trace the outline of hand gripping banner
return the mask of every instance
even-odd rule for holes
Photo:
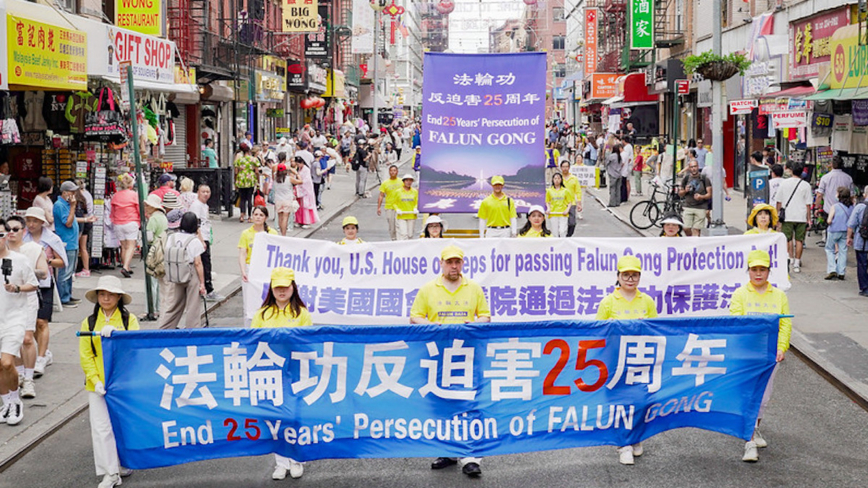
[[[122,465],[132,468],[152,468],[216,458],[278,453],[295,459],[483,456],[600,445],[630,445],[672,428],[693,427],[750,439],[763,393],[774,366],[779,316],[758,315],[629,321],[564,321],[498,324],[345,327],[331,326],[282,329],[224,329],[118,332],[103,340],[108,405]]]

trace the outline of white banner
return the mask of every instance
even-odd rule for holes
[[[375,14],[368,0],[353,0],[353,17],[351,50],[352,54],[373,54]]]
[[[785,239],[782,233],[760,235],[690,238],[591,238],[418,240],[395,242],[380,242],[349,246],[309,239],[290,238],[257,233],[252,252],[248,286],[244,289],[245,316],[250,318],[261,305],[273,267],[282,266],[293,268],[301,296],[318,324],[370,325],[375,324],[407,324],[414,297],[420,286],[441,274],[439,255],[444,246],[456,243],[465,253],[464,275],[480,284],[485,289],[494,322],[525,322],[571,317],[594,318],[600,300],[613,290],[616,280],[616,262],[624,254],[636,255],[644,263],[640,289],[656,300],[660,316],[727,315],[731,294],[748,280],[746,254],[754,248],[767,249],[772,257],[770,281],[782,290],[789,288]]]
[[[138,82],[143,81],[171,85],[175,83],[175,43],[158,37],[147,35],[101,23],[82,19],[75,25],[87,33],[88,57],[88,74],[92,77],[108,77],[119,80],[120,62],[131,61],[134,81]]]
[[[747,100],[738,100],[730,101],[730,115],[739,115],[750,114],[754,108],[758,107],[757,100],[749,99]]]
[[[774,128],[776,129],[785,128],[792,128],[807,127],[807,112],[803,111],[791,111],[789,112],[779,112],[771,114]]]

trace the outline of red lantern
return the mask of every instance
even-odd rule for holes
[[[300,105],[302,109],[308,109],[312,108],[313,99],[309,98],[304,98],[306,99],[301,100]]]
[[[323,98],[317,97],[315,101],[315,105],[313,105],[317,108],[321,108],[324,107],[326,102],[325,101]]]
[[[440,14],[447,15],[454,11],[455,5],[453,0],[441,0],[435,7]]]

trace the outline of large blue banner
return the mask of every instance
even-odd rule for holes
[[[152,468],[214,458],[278,453],[302,461],[330,458],[482,456],[599,445],[628,445],[673,428],[694,427],[750,439],[763,393],[775,363],[778,316],[751,316],[597,322],[558,321],[537,323],[350,327],[332,326],[285,329],[213,329],[182,331],[119,332],[103,340],[108,404],[122,464],[131,468]]]
[[[515,202],[520,211],[532,204],[543,204],[545,195],[544,168],[545,163],[544,134],[546,95],[546,52],[505,54],[468,54],[424,53],[422,140],[423,163],[421,171],[419,209],[424,212],[477,213],[481,200],[491,193],[490,177],[501,174],[505,180],[505,191]]]

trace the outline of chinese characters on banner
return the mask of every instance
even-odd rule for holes
[[[87,36],[84,32],[59,27],[24,18],[8,15],[7,20],[7,51],[9,70],[9,84],[15,84],[64,90],[81,90],[87,88]]]
[[[162,2],[155,0],[115,0],[115,26],[125,28],[143,34],[158,36],[163,34],[163,29]]]
[[[585,11],[585,29],[584,52],[584,75],[587,76],[594,74],[596,71],[597,57],[597,39],[598,35],[597,22],[599,12],[597,8],[587,8]]]
[[[331,326],[270,329],[214,329],[119,332],[104,340],[107,400],[122,465],[137,469],[160,467],[207,459],[277,453],[301,461],[329,458],[483,456],[597,445],[629,445],[674,428],[694,427],[746,439],[751,438],[765,387],[774,367],[779,316],[752,315],[743,317],[726,317],[594,322],[559,321],[522,324],[490,324],[348,327]]]
[[[318,12],[318,5],[317,0],[281,0],[283,7],[283,19],[282,32],[314,32],[319,29]]]
[[[353,0],[352,35],[351,48],[353,54],[372,54],[374,42],[374,10],[371,8],[368,0]]]
[[[756,236],[717,237],[698,240],[675,240],[663,238],[629,239],[595,239],[591,238],[547,239],[544,243],[531,239],[465,239],[455,242],[465,253],[464,276],[478,282],[486,292],[493,320],[517,322],[539,320],[552,317],[595,317],[600,300],[614,289],[617,259],[624,254],[637,255],[643,264],[641,289],[655,300],[659,315],[718,315],[727,313],[732,293],[747,280],[745,256],[753,248],[767,249],[772,257],[771,282],[783,290],[788,289],[785,240],[781,233]],[[418,290],[423,284],[441,274],[439,255],[449,241],[424,239],[411,241],[367,243],[349,248],[328,242],[260,234],[255,237],[248,279],[252,284],[245,296],[246,315],[249,319],[262,303],[272,268],[279,266],[293,268],[301,294],[316,323],[341,324],[409,324],[409,311]]]
[[[519,212],[533,204],[542,204],[545,196],[544,167],[544,130],[546,53],[474,54],[426,53],[424,58],[422,147],[425,159],[420,178],[419,212],[443,212],[476,213],[482,200],[491,193],[490,177],[502,175],[506,182],[504,192],[509,195]]]
[[[789,51],[790,67],[790,79],[807,79],[818,76],[822,64],[828,63],[831,59],[831,37],[839,27],[847,26],[850,22],[849,7],[843,7],[831,12],[818,15],[805,20],[790,23],[790,37],[791,47]]]
[[[654,28],[653,7],[652,0],[629,0],[630,29],[630,49],[653,49],[654,45]]]

